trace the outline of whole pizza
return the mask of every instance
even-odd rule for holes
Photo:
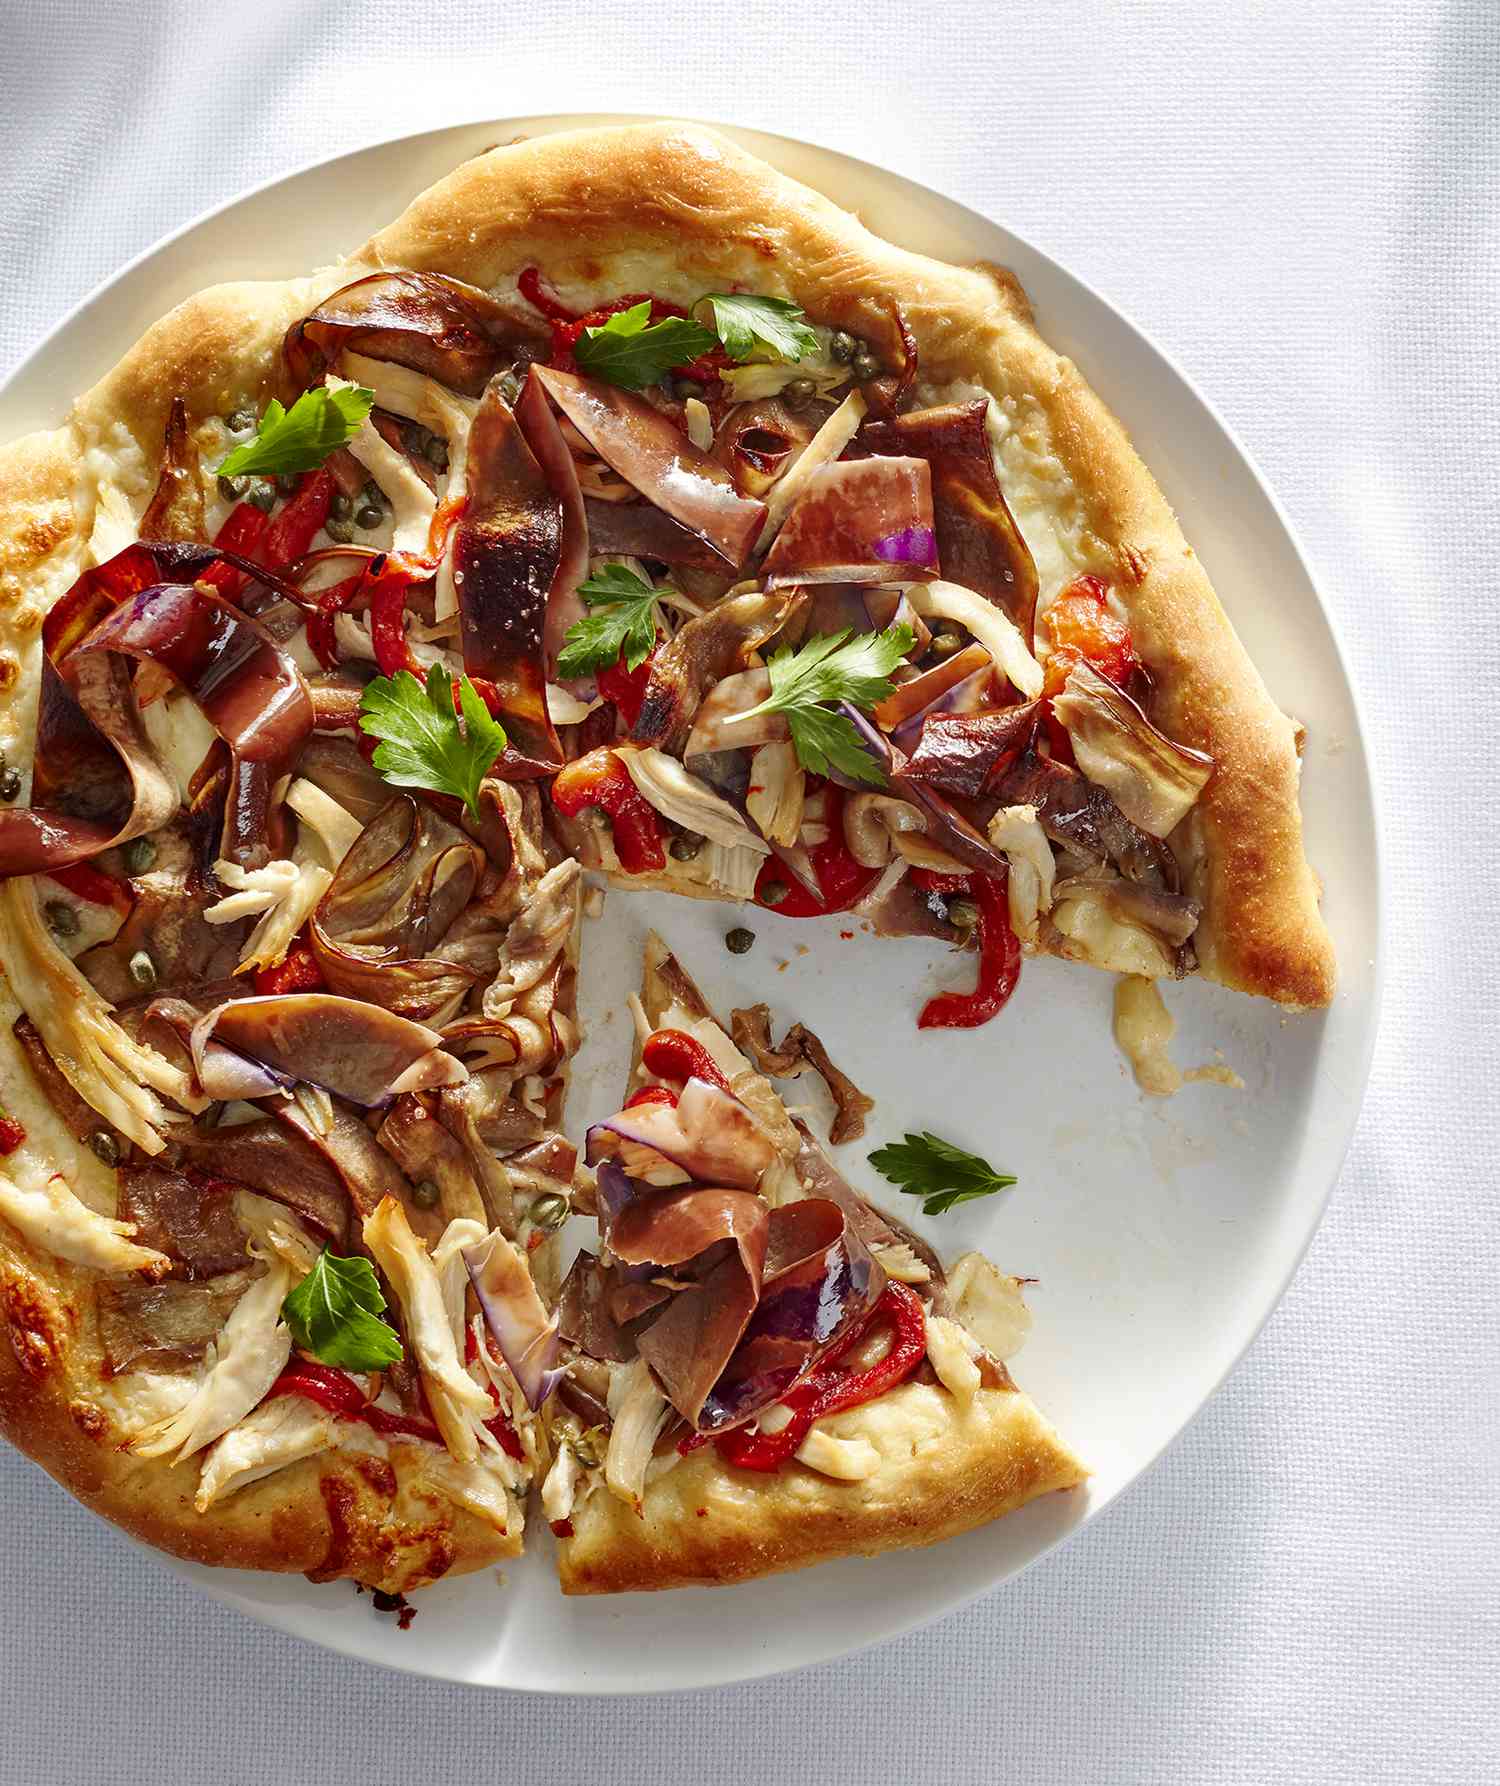
[[[833,1096],[832,1147],[859,1137],[870,1103],[803,1025],[776,1039],[765,1006],[717,1017],[661,939],[650,938],[618,1111],[580,1136],[568,1128],[582,922],[604,887],[659,889],[966,950],[973,987],[916,1003],[895,971],[875,996],[974,1048],[994,1047],[1026,956],[1044,952],[1118,974],[1121,1030],[1152,1026],[1157,982],[1195,973],[1296,1009],[1328,1004],[1335,969],[1300,831],[1298,727],[1274,706],[1153,479],[1077,369],[1043,342],[1013,277],[914,256],[707,129],[648,123],[523,140],[465,163],[344,262],[298,280],[212,288],[165,316],[55,429],[0,450],[0,1311],[0,1429],[89,1506],[151,1545],[202,1562],[345,1578],[394,1594],[519,1553],[533,1502],[570,1594],[717,1583],[954,1535],[1087,1475],[1009,1371],[1030,1322],[1018,1282],[975,1252],[949,1263],[870,1192],[877,1174],[934,1213],[1011,1181],[925,1127],[844,1171],[776,1084],[812,1072]]]

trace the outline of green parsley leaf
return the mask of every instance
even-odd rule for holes
[[[989,1196],[1018,1182],[1013,1175],[998,1173],[983,1159],[928,1132],[906,1134],[902,1143],[886,1145],[869,1155],[870,1164],[906,1194],[923,1198],[923,1214],[942,1214],[962,1203]]]
[[[574,347],[574,359],[582,372],[628,389],[639,389],[655,383],[675,367],[689,363],[717,345],[713,332],[699,323],[684,318],[668,317],[656,323],[650,323],[650,300],[646,300],[611,317],[602,326],[586,328]]]
[[[905,624],[882,631],[850,635],[849,629],[807,640],[799,647],[782,646],[767,662],[772,691],[764,702],[727,722],[732,726],[763,712],[785,712],[799,763],[814,773],[827,774],[830,765],[850,778],[880,786],[887,780],[885,768],[870,755],[853,723],[845,715],[830,711],[820,703],[845,701],[866,711],[893,692],[890,674],[915,643],[913,631]]]
[[[730,357],[742,363],[757,355],[775,362],[791,363],[819,350],[818,337],[805,320],[805,312],[791,300],[747,294],[707,294],[694,308],[696,314],[708,307],[714,329]]]
[[[288,411],[273,397],[262,414],[255,437],[234,448],[217,469],[218,476],[291,474],[316,469],[333,451],[353,438],[374,403],[374,392],[359,386],[319,387],[304,392]]]
[[[435,663],[428,671],[426,687],[409,671],[400,670],[394,678],[375,677],[362,691],[360,729],[381,741],[373,751],[373,766],[389,784],[449,794],[461,799],[477,819],[477,792],[485,774],[506,747],[505,728],[492,717],[468,676],[460,677],[458,688],[463,725],[456,714],[452,680],[444,666]]]
[[[371,1264],[363,1257],[337,1257],[326,1246],[311,1270],[285,1298],[280,1311],[296,1345],[329,1365],[359,1371],[380,1369],[402,1360],[405,1351],[395,1330],[378,1316],[387,1307]]]
[[[585,676],[614,666],[623,655],[627,670],[637,670],[653,648],[657,639],[656,604],[661,593],[621,564],[613,562],[579,585],[579,593],[592,612],[567,630],[558,660],[558,673],[564,680]]]

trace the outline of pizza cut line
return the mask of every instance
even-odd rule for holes
[[[1334,968],[1297,812],[1298,729],[1274,707],[1147,470],[1072,365],[1046,348],[1012,279],[911,256],[709,131],[645,124],[520,142],[464,165],[341,265],[301,280],[209,290],[160,322],[56,429],[0,450],[0,956],[7,985],[0,1126],[0,1428],[90,1506],[154,1545],[201,1560],[407,1589],[517,1553],[532,1491],[557,1532],[567,1592],[718,1582],[948,1536],[1082,1478],[1082,1469],[1005,1369],[1026,1320],[1017,1285],[975,1254],[952,1267],[842,1178],[766,1077],[821,1071],[841,1105],[835,1140],[861,1132],[860,1094],[799,1025],[774,1049],[763,1009],[722,1028],[663,944],[649,944],[631,1095],[579,1156],[565,1129],[586,870],[618,885],[754,905],[771,922],[827,916],[964,949],[974,985],[927,1001],[923,1027],[976,1029],[1001,1015],[1029,954],[1049,953],[1149,983],[1196,973],[1300,1009],[1328,1003]],[[571,1263],[561,1230],[572,1213],[598,1226]]]

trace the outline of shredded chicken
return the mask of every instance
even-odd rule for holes
[[[285,1395],[263,1403],[219,1439],[205,1457],[194,1502],[197,1512],[205,1512],[214,1502],[297,1461],[329,1448],[336,1441],[336,1418],[302,1396]]]
[[[113,1019],[111,1006],[56,947],[40,915],[34,878],[14,877],[0,883],[0,958],[15,996],[35,1026],[50,1056],[75,1090],[104,1119],[148,1154],[161,1153],[170,1115],[157,1093],[194,1112],[205,1109],[207,1100],[193,1094],[188,1076],[153,1050],[133,1040]]]
[[[63,1175],[27,1153],[9,1156],[0,1172],[0,1215],[30,1243],[56,1257],[102,1272],[140,1271],[154,1277],[164,1274],[172,1263],[165,1255],[132,1242],[135,1225],[105,1217],[88,1206],[75,1194]]]
[[[840,1439],[828,1433],[815,1424],[794,1454],[797,1461],[818,1472],[838,1480],[860,1481],[870,1478],[880,1467],[880,1455],[873,1445],[863,1437]]]
[[[981,1374],[975,1358],[979,1350],[977,1341],[955,1322],[929,1313],[926,1317],[927,1357],[941,1383],[961,1403],[968,1404],[980,1386]]]
[[[237,1302],[221,1334],[205,1355],[205,1368],[192,1398],[168,1419],[152,1424],[131,1438],[131,1449],[147,1458],[175,1453],[176,1461],[200,1451],[240,1422],[260,1403],[288,1361],[292,1337],[280,1317],[282,1303],[292,1283],[292,1273],[280,1259],[271,1254],[266,1269]],[[252,1244],[252,1256],[266,1257]]]
[[[1031,949],[1036,947],[1040,938],[1040,918],[1050,910],[1053,902],[1055,863],[1051,847],[1038,820],[1036,806],[1018,805],[1001,809],[990,821],[988,832],[991,845],[1005,853],[1009,866],[1007,886],[1010,921],[1020,941]]]
[[[611,1376],[609,1407],[613,1422],[605,1464],[605,1482],[611,1492],[639,1511],[642,1505],[647,1467],[651,1461],[654,1445],[672,1411],[644,1360],[639,1358],[628,1364],[614,1367]]]
[[[423,1242],[412,1232],[403,1207],[394,1197],[386,1196],[363,1224],[363,1240],[386,1275],[397,1298],[435,1420],[450,1452],[461,1463],[472,1463],[484,1447],[497,1444],[482,1424],[494,1412],[488,1391],[464,1370],[440,1275]]]

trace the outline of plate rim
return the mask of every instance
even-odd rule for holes
[[[129,1541],[198,1592],[282,1634],[389,1671],[491,1692],[591,1698],[677,1694],[775,1678],[859,1655],[918,1632],[1016,1581],[1127,1499],[1200,1420],[1277,1312],[1324,1222],[1364,1109],[1383,1010],[1389,947],[1386,917],[1388,864],[1378,771],[1365,704],[1339,618],[1327,601],[1313,558],[1276,490],[1240,436],[1181,363],[1111,297],[1013,226],[898,169],[810,137],[766,130],[751,124],[650,109],[491,115],[481,112],[420,130],[373,134],[353,147],[299,163],[216,202],[153,241],[92,287],[46,330],[0,382],[0,403],[49,354],[55,342],[134,274],[221,217],[305,176],[328,176],[341,166],[404,143],[424,142],[482,128],[537,136],[573,129],[647,121],[703,125],[741,142],[747,137],[843,163],[854,175],[889,180],[946,204],[1011,239],[1055,277],[1069,283],[1131,334],[1166,367],[1232,448],[1266,501],[1307,583],[1329,639],[1353,720],[1352,746],[1362,766],[1374,876],[1364,895],[1369,912],[1373,954],[1367,1017],[1358,1040],[1357,1091],[1349,1097],[1336,1136],[1322,1144],[1329,1163],[1306,1231],[1245,1338],[1187,1418],[1125,1482],[1003,1576],[960,1589],[866,1638],[810,1657],[762,1666],[752,1657],[693,1681],[643,1685],[482,1681],[423,1665],[416,1651],[375,1654],[351,1640],[341,1627],[309,1631],[300,1605],[272,1606],[252,1602],[234,1590],[241,1572],[192,1564],[133,1539]]]

